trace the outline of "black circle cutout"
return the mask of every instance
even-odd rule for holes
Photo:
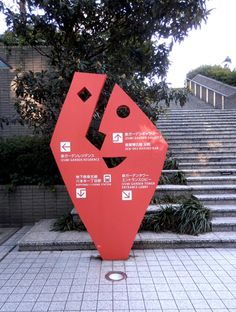
[[[118,116],[121,118],[126,118],[130,115],[130,111],[129,107],[125,105],[122,105],[118,107],[116,111]]]

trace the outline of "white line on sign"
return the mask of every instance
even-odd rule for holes
[[[71,142],[60,142],[60,151],[63,152],[70,152],[71,150]]]
[[[132,200],[132,191],[130,190],[123,190],[122,193],[122,200]]]
[[[113,143],[123,143],[123,133],[113,133],[112,136]]]
[[[76,198],[86,198],[86,188],[76,188]]]

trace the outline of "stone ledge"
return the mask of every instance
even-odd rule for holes
[[[21,251],[29,251],[74,250],[95,249],[95,246],[87,232],[78,232],[74,231],[68,232],[52,232],[50,229],[55,219],[49,220],[42,220],[35,225],[18,243],[19,249]],[[165,233],[141,232],[137,234],[133,247],[133,249],[166,248],[201,248],[206,247],[210,248],[223,247],[236,247],[236,232],[215,232],[207,233],[196,236],[176,234],[177,233]]]
[[[0,228],[0,245],[4,243],[6,241],[14,234],[20,229],[17,227],[12,228],[11,226],[11,228],[3,227],[4,228]]]

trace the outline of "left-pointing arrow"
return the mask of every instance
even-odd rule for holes
[[[60,142],[60,151],[63,152],[70,152],[71,150],[71,143],[69,142]]]

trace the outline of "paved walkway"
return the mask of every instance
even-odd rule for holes
[[[179,311],[188,312],[208,312],[212,311],[223,312],[236,312],[236,249],[181,249],[135,250],[128,261],[101,261],[96,251],[19,252],[14,245],[27,229],[26,226],[10,238],[9,249],[0,262],[0,311],[91,311],[145,311],[158,312],[162,311],[175,312]],[[128,275],[127,279],[119,282],[111,282],[105,279],[105,274],[111,270],[122,271]]]

